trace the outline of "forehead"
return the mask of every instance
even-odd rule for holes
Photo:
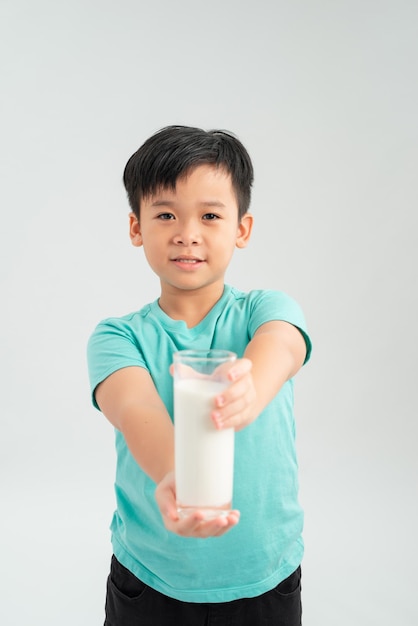
[[[171,196],[187,193],[198,195],[213,195],[230,196],[235,199],[235,194],[230,173],[223,167],[205,163],[195,166],[180,174],[172,184],[161,184],[148,194],[148,198],[155,198],[162,195]]]

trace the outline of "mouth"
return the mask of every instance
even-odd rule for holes
[[[189,269],[195,268],[206,262],[202,259],[197,257],[187,256],[179,256],[171,259],[171,260],[177,267]]]
[[[174,261],[179,262],[190,263],[203,262],[203,259],[199,257],[187,255],[183,255],[185,256],[180,256],[172,258],[171,260]]]

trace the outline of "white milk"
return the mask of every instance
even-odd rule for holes
[[[225,389],[225,383],[202,379],[184,379],[175,382],[174,389],[175,453],[175,466],[177,501],[180,510],[193,508],[230,510],[232,500],[234,452],[234,428],[217,430],[210,417],[210,413],[214,408],[214,397]]]

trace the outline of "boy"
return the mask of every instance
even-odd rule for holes
[[[158,300],[129,315],[100,322],[89,342],[88,354],[93,401],[115,427],[117,456],[116,491],[117,508],[111,525],[113,554],[107,588],[105,625],[202,626],[212,624],[245,626],[276,625],[298,626],[301,622],[300,581],[303,514],[297,499],[297,466],[294,440],[293,377],[310,356],[310,342],[298,304],[279,291],[253,291],[247,294],[224,284],[224,276],[235,247],[244,248],[249,242],[254,218],[248,213],[253,175],[251,160],[242,143],[230,133],[172,125],[151,136],[128,161],[123,175],[130,205],[130,235],[133,246],[143,247],[147,261],[160,280],[161,294]],[[217,348],[231,350],[239,355],[228,371],[230,386],[215,400],[211,417],[217,428],[235,427],[235,447],[234,512],[208,521],[198,512],[183,520],[177,515],[174,476],[172,380],[169,371],[174,351],[189,348],[200,349]]]

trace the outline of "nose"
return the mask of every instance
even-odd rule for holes
[[[179,224],[180,228],[174,237],[174,242],[178,245],[188,246],[195,245],[199,245],[201,242],[201,236],[198,228],[196,223],[190,221],[190,222]]]

